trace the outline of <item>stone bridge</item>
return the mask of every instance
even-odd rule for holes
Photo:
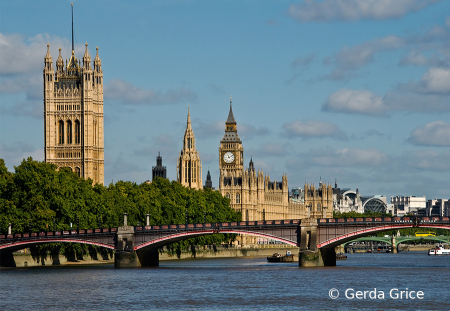
[[[125,217],[124,226],[117,228],[90,229],[32,233],[21,233],[0,235],[0,266],[15,266],[12,252],[21,249],[34,245],[46,243],[65,242],[90,244],[115,250],[115,267],[159,266],[159,257],[158,248],[171,243],[190,238],[219,233],[224,233],[248,235],[272,239],[299,247],[299,266],[336,266],[335,247],[357,238],[369,235],[377,232],[415,227],[450,229],[449,217],[376,217],[288,220],[251,221],[192,224],[163,225],[128,226]]]

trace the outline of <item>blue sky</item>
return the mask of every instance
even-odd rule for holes
[[[104,73],[105,161],[105,184],[126,179],[140,183],[151,178],[151,170],[160,151],[170,180],[176,179],[176,160],[181,149],[189,104],[197,148],[202,159],[204,181],[209,166],[214,186],[218,187],[219,167],[218,150],[229,108],[229,96],[233,96],[233,108],[239,135],[243,142],[245,164],[253,157],[254,163],[274,180],[280,180],[283,172],[287,173],[290,187],[303,187],[305,182],[318,184],[319,179],[347,188],[358,188],[363,195],[411,195],[450,199],[450,1],[422,0],[228,1],[112,1],[74,1],[74,29],[77,58],[83,55],[86,41],[92,58],[98,45]],[[70,1],[2,1],[0,5],[0,156],[11,171],[25,158],[44,159],[42,70],[47,42],[55,62],[61,46],[63,58],[70,56],[71,24]]]

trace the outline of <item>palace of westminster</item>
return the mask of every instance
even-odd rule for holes
[[[69,61],[64,61],[61,55],[61,48],[54,69],[48,43],[43,67],[44,90],[43,94],[44,110],[45,161],[61,167],[69,167],[80,177],[93,179],[93,183],[104,184],[104,127],[103,104],[103,77],[102,64],[97,50],[92,64],[87,45],[81,61],[76,59],[72,41],[72,54]],[[283,174],[280,182],[273,181],[260,170],[256,170],[251,158],[248,167],[244,167],[244,146],[238,134],[238,126],[233,114],[232,103],[230,98],[230,110],[224,125],[224,134],[219,144],[219,191],[230,200],[231,208],[242,212],[243,221],[293,219],[332,217],[333,209],[333,190],[331,186],[320,183],[318,188],[305,183],[303,203],[289,198],[288,181],[287,175]],[[213,188],[209,169],[205,186],[202,185],[202,167],[199,153],[196,149],[194,133],[192,129],[190,112],[188,107],[187,124],[183,141],[183,148],[180,152],[177,163],[177,181],[183,185],[194,189]],[[166,173],[162,163],[162,157],[158,155],[157,166],[153,168],[153,177],[158,176],[165,178]]]

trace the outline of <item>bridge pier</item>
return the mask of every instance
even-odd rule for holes
[[[330,248],[325,248],[317,249],[318,239],[318,228],[317,219],[301,219],[300,236],[299,265],[301,267],[315,267],[332,266],[336,266],[336,253],[334,247]]]
[[[315,267],[332,266],[336,266],[336,253],[334,248],[323,248],[315,250],[304,250],[299,252],[299,267]]]
[[[126,218],[125,218],[123,227],[119,227],[117,232],[116,241],[116,249],[115,253],[114,264],[115,268],[147,267],[155,267],[159,266],[159,254],[157,248],[143,249],[134,251],[134,227],[126,225]]]
[[[115,254],[114,264],[115,268],[122,268],[145,267],[159,267],[159,254],[157,248],[153,248],[151,249],[140,250],[134,251],[116,251]]]
[[[393,254],[397,254],[398,253],[398,249],[397,248],[395,236],[392,236],[391,243],[391,249]]]

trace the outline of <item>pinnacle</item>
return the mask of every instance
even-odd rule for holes
[[[226,124],[236,124],[236,122],[233,114],[232,107],[232,101],[230,96],[230,109],[228,117],[226,121]]]

